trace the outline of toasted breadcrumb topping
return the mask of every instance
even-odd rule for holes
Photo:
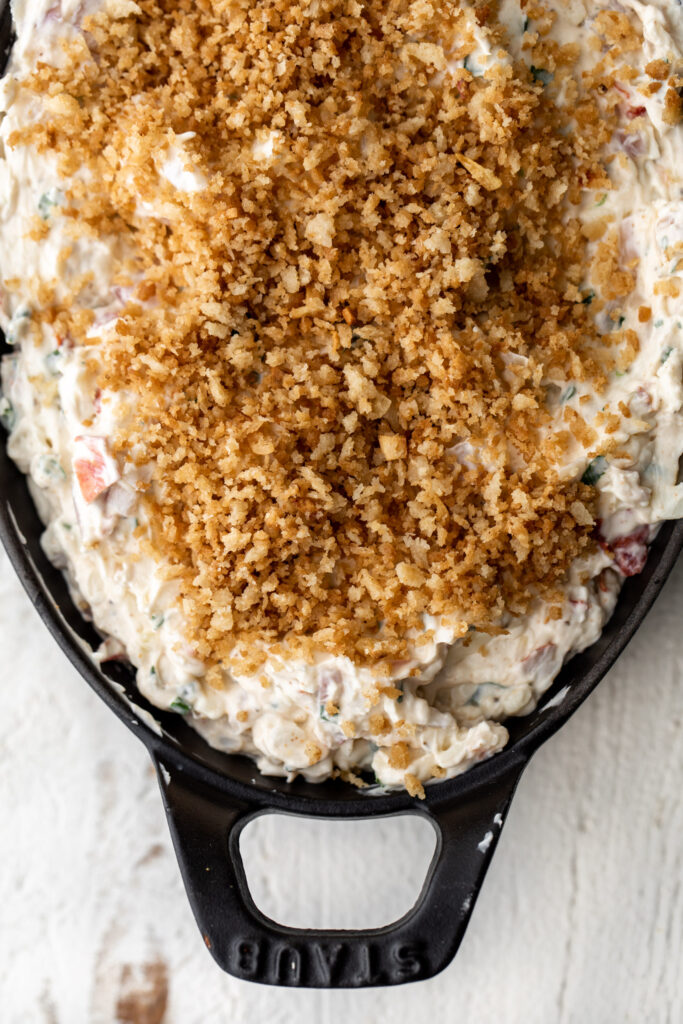
[[[477,77],[463,65],[482,33],[494,52],[505,43],[490,2],[469,8],[424,0],[317,0],[313,3],[144,0],[112,4],[83,21],[88,42],[66,42],[61,67],[39,65],[26,86],[45,96],[45,113],[13,139],[56,151],[69,189],[62,211],[74,233],[109,237],[119,285],[133,290],[126,308],[106,337],[96,332],[86,306],[87,278],[68,303],[53,301],[44,316],[81,346],[97,345],[100,386],[128,393],[131,415],[114,442],[117,458],[153,468],[146,500],[153,537],[139,540],[166,558],[177,584],[196,654],[210,664],[256,670],[268,651],[311,658],[322,649],[369,665],[404,656],[411,636],[424,632],[425,614],[450,621],[457,637],[473,625],[495,629],[504,610],[521,615],[537,595],[552,601],[570,564],[593,544],[595,489],[561,477],[558,468],[574,440],[590,445],[592,429],[574,409],[555,423],[547,409],[547,386],[568,376],[601,392],[610,356],[593,320],[601,301],[586,302],[587,239],[571,209],[585,187],[611,188],[600,155],[611,131],[596,102],[581,93],[570,111],[555,102],[557,84],[570,82],[575,51],[548,41],[542,44],[558,83],[543,84],[523,62],[495,61]],[[633,284],[612,236],[605,234],[596,266],[606,295],[624,296]],[[630,25],[610,13],[603,32],[622,48],[633,44]],[[163,169],[174,152],[191,187],[177,187]]]

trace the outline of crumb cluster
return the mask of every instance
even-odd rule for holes
[[[504,611],[522,614],[538,594],[552,601],[571,562],[592,544],[594,489],[557,475],[565,451],[588,429],[579,412],[556,428],[545,402],[552,381],[586,380],[603,389],[602,347],[587,294],[587,240],[571,210],[585,188],[611,187],[600,157],[610,130],[594,101],[583,94],[566,110],[533,68],[500,57],[476,74],[467,67],[479,34],[495,52],[506,48],[492,2],[465,9],[455,0],[315,0],[311,4],[277,0],[111,0],[65,48],[62,67],[38,66],[29,86],[44,95],[45,115],[21,133],[22,140],[57,151],[69,190],[63,211],[74,232],[110,237],[118,285],[131,291],[125,310],[106,338],[94,338],[81,295],[47,313],[101,362],[100,385],[128,393],[132,415],[113,442],[118,458],[153,467],[147,497],[154,549],[162,553],[177,581],[198,657],[255,669],[266,648],[310,657],[320,649],[374,665],[406,656],[410,632],[424,634],[424,615],[447,617],[457,633],[496,625]],[[171,158],[201,187],[177,188],[165,175]],[[553,68],[570,68],[577,54],[548,42]]]

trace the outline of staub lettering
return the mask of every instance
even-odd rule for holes
[[[301,961],[302,955],[299,950],[288,946],[284,946],[275,949],[274,955],[275,981],[279,984],[290,984],[295,985],[299,984],[301,975]]]
[[[233,958],[239,975],[247,977],[254,977],[258,974],[261,943],[253,940],[237,940],[233,947]]]
[[[393,947],[392,953],[396,963],[396,968],[394,973],[400,980],[419,976],[423,968],[423,964],[419,949],[415,945],[405,944],[398,944]]]
[[[357,950],[359,963],[358,964],[359,975],[361,983],[365,985],[377,985],[382,984],[385,979],[384,974],[380,966],[382,948],[378,949],[369,943],[358,943]]]
[[[261,951],[261,942],[256,942],[252,939],[240,939],[232,946],[232,955],[234,963],[238,969],[237,973],[248,978],[252,978],[258,973],[259,959],[259,954]]]
[[[311,945],[318,962],[318,968],[325,984],[331,984],[335,980],[335,969],[340,962],[340,958],[345,949],[341,942],[328,946],[316,942]]]
[[[396,983],[425,975],[426,966],[422,944],[349,941],[324,942],[315,939],[303,945],[278,941],[243,939],[234,941],[231,948],[234,973],[241,977],[294,987],[302,985],[338,985],[355,987]]]

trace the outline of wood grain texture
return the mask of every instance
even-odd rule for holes
[[[0,726],[0,906],[0,1019],[3,1024],[328,1024],[335,1022],[410,1024],[416,1020],[519,1024],[678,1024],[683,1018],[683,896],[683,732],[682,639],[683,565],[678,568],[639,634],[606,680],[562,732],[539,752],[523,779],[463,946],[454,964],[438,978],[401,989],[357,992],[300,992],[260,988],[222,976],[206,952],[185,899],[165,825],[156,783],[144,751],[80,680],[44,630],[3,558],[0,562],[0,641],[3,669]],[[323,915],[354,899],[366,906],[357,857],[349,857],[348,844],[316,834],[308,843],[287,818],[272,819],[248,849],[254,886],[284,912],[293,912],[292,879],[300,878],[300,901],[308,888]],[[392,864],[396,884],[373,896],[373,915],[395,916],[401,874],[416,874],[425,844],[405,819],[398,834],[376,825],[362,833],[362,862]],[[298,850],[299,869],[277,883],[278,845]]]

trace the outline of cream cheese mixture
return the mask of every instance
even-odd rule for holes
[[[683,516],[683,486],[676,481],[683,444],[683,126],[671,113],[671,76],[683,74],[683,7],[674,0],[570,0],[535,4],[503,0],[498,14],[507,31],[507,51],[492,45],[486,31],[473,21],[474,44],[463,63],[471,75],[486,77],[489,67],[521,59],[530,64],[534,32],[576,47],[576,81],[597,62],[606,46],[597,14],[618,11],[642,37],[642,46],[623,57],[632,72],[618,87],[615,126],[604,157],[612,188],[582,187],[577,210],[593,255],[607,231],[616,232],[622,266],[633,276],[630,292],[610,298],[609,280],[586,274],[584,303],[596,302],[598,330],[633,332],[632,357],[609,371],[606,389],[598,394],[589,380],[546,380],[547,407],[556,425],[576,410],[595,430],[589,442],[568,444],[557,467],[563,480],[582,480],[597,492],[596,544],[573,561],[552,615],[548,601],[538,598],[523,615],[504,611],[494,632],[471,628],[465,635],[446,619],[425,614],[423,637],[412,633],[408,655],[380,668],[322,648],[312,659],[272,646],[257,672],[225,671],[220,686],[207,676],[208,666],[193,644],[184,602],[162,552],[139,546],[150,524],[150,509],[142,499],[151,477],[149,466],[121,459],[109,441],[133,414],[127,390],[99,386],[98,353],[118,329],[133,289],[112,278],[113,235],[87,231],[74,238],[64,211],[70,181],[63,181],[56,156],[11,136],[65,101],[59,96],[26,91],[22,83],[37,66],[61,64],[64,42],[83,38],[83,18],[99,8],[89,0],[17,0],[12,6],[17,36],[0,92],[0,321],[11,351],[3,357],[1,413],[11,456],[29,479],[30,490],[45,526],[43,545],[50,559],[65,571],[79,606],[106,638],[96,658],[126,657],[136,667],[139,690],[157,706],[180,713],[217,749],[252,755],[263,773],[319,781],[336,772],[361,784],[353,772],[370,771],[381,786],[402,786],[421,796],[423,782],[460,773],[506,745],[505,718],[530,712],[568,658],[595,642],[613,610],[623,578],[640,572],[659,522]],[[46,285],[65,298],[80,274],[91,311],[87,356],[38,313],[46,301]],[[188,131],[156,156],[159,182],[191,197],[207,187],[202,171],[191,159],[193,133]],[[254,140],[254,157],[267,165],[278,159],[278,131]],[[109,0],[103,5],[113,24],[139,10],[133,0]],[[164,220],[162,193],[158,205],[141,198],[136,216]],[[476,447],[463,440],[453,454],[464,467],[478,460]],[[553,71],[532,66],[533,79],[550,87]],[[440,73],[454,76],[464,59],[454,57]],[[557,96],[556,103],[576,103],[576,96]],[[324,242],[327,223],[316,223]]]

